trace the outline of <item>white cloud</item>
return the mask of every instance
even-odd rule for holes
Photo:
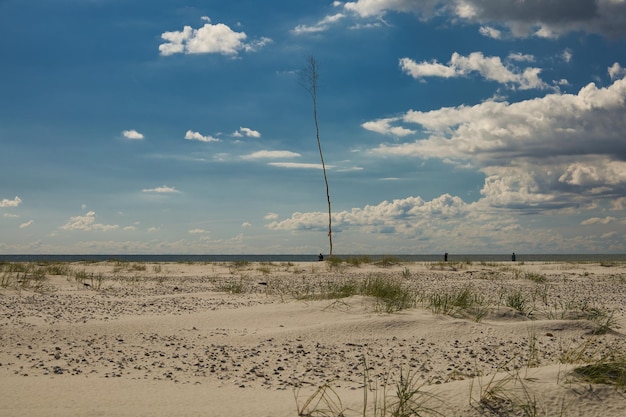
[[[8,218],[19,218],[20,216],[15,214],[9,213],[5,213],[4,212],[3,217]]]
[[[358,0],[351,2],[346,2],[344,5],[345,9],[356,13],[360,16],[365,18],[372,17],[383,17],[387,11],[406,12],[414,12],[421,11],[423,12],[432,11],[434,7],[440,1],[434,0],[422,0],[420,3],[413,0]]]
[[[494,39],[501,39],[502,37],[502,32],[499,30],[495,28],[488,26],[484,26],[480,27],[479,31],[483,36],[488,37]]]
[[[160,194],[169,193],[177,193],[181,192],[177,190],[173,187],[170,187],[166,185],[165,185],[151,189],[143,189],[142,192],[147,193],[162,193]]]
[[[246,222],[242,223],[241,227],[244,228],[248,228],[252,227],[252,224],[249,222]]]
[[[265,218],[263,219],[268,220],[275,220],[279,217],[277,213],[269,213],[263,217]]]
[[[241,157],[244,159],[250,159],[248,160],[257,159],[282,159],[297,158],[301,156],[299,153],[283,150],[270,151],[268,150],[261,150],[263,151],[258,151],[251,154],[245,155]]]
[[[16,196],[13,200],[6,199],[6,198],[0,201],[0,208],[15,207],[19,206],[22,202],[20,198]]]
[[[117,225],[107,225],[96,223],[96,215],[94,211],[90,211],[83,216],[77,216],[71,217],[69,221],[60,229],[67,230],[97,231],[108,231],[117,229],[120,227]]]
[[[190,234],[202,234],[209,233],[205,230],[200,228],[195,228],[197,229],[192,229],[187,232]]]
[[[425,62],[417,63],[409,58],[402,58],[399,62],[402,70],[413,77],[419,79],[426,77],[441,77],[446,78],[466,76],[474,72],[479,74],[488,80],[511,86],[516,86],[521,89],[545,89],[549,86],[538,77],[542,69],[531,67],[526,68],[521,71],[505,66],[499,57],[486,57],[480,52],[474,52],[466,57],[454,52],[447,66],[436,62]],[[530,56],[518,55],[510,58],[520,61],[528,60]]]
[[[25,228],[27,228],[34,224],[34,220],[30,220],[30,221],[20,224],[19,227],[20,229]]]
[[[328,30],[330,26],[334,24],[343,19],[345,15],[341,13],[337,13],[337,14],[325,16],[325,17],[314,25],[310,26],[304,25],[299,25],[294,28],[291,32],[297,35],[305,34],[322,32]]]
[[[392,123],[396,122],[400,120],[400,118],[386,118],[373,121],[369,121],[362,124],[362,127],[368,130],[379,133],[393,135],[401,137],[416,133],[415,130],[408,129],[404,127],[396,126],[392,126]]]
[[[608,72],[611,79],[611,80],[615,80],[623,77],[626,76],[626,69],[623,68],[619,63],[615,62],[612,66],[608,68]]]
[[[593,84],[587,85],[576,94],[549,94],[544,97],[513,103],[488,101],[472,106],[461,106],[424,112],[409,111],[395,122],[419,126],[426,137],[412,142],[383,144],[372,150],[373,154],[400,157],[434,158],[460,166],[473,168],[485,174],[485,183],[481,192],[486,203],[501,207],[543,209],[590,205],[597,199],[611,201],[617,197],[626,196],[626,145],[623,140],[623,133],[626,129],[624,114],[626,99],[626,79],[619,79],[607,88],[599,88]]]
[[[185,135],[184,139],[192,141],[209,142],[220,142],[220,139],[214,137],[209,135],[204,136],[201,133],[188,130]]]
[[[138,132],[137,130],[132,129],[130,130],[123,130],[122,135],[126,138],[132,140],[142,140],[144,139],[144,135]]]
[[[235,131],[232,136],[239,137],[244,137],[242,136],[248,137],[259,138],[261,137],[261,133],[255,130],[253,130],[249,128],[244,127],[240,127],[239,130]]]
[[[216,53],[224,55],[235,56],[242,50],[247,51],[255,51],[271,42],[271,39],[265,37],[248,43],[245,42],[247,35],[243,32],[238,32],[234,31],[228,26],[221,23],[211,25],[209,17],[202,17],[207,22],[201,28],[195,29],[190,26],[184,26],[182,31],[163,32],[160,37],[167,42],[159,45],[160,55],[167,56],[179,53],[192,54]]]
[[[447,66],[436,61],[430,62],[425,62],[417,63],[409,58],[400,58],[400,66],[403,71],[415,78],[432,77],[437,77],[448,78],[455,77],[459,75],[453,66]]]
[[[569,49],[565,49],[561,55],[561,57],[565,63],[570,63],[573,57],[573,54],[571,50]]]
[[[510,53],[507,58],[509,61],[524,62],[534,62],[535,58],[534,56],[530,54],[514,53]]]

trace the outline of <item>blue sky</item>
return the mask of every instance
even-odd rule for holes
[[[626,0],[357,0],[353,1],[269,0],[0,0],[0,253],[151,254],[300,254],[328,252],[326,197],[310,96],[297,81],[309,55],[319,64],[318,117],[332,205],[334,254],[526,253],[622,253],[626,252]]]

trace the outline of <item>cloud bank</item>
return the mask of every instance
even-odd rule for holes
[[[544,38],[556,38],[572,32],[583,32],[602,35],[611,38],[626,36],[626,2],[619,0],[532,0],[517,1],[484,0],[360,0],[346,2],[344,6],[345,10],[365,19],[380,19],[390,12],[401,13],[412,13],[422,19],[430,19],[436,16],[481,25],[481,33],[497,39],[506,35],[517,38],[534,36]]]

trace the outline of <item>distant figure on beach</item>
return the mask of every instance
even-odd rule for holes
[[[448,255],[447,251],[444,255],[444,261],[447,262],[448,260]]]
[[[323,261],[324,259],[324,257],[322,253],[321,252],[318,256],[318,261]]]
[[[515,262],[516,260],[516,256],[514,252],[512,254],[512,261]]]

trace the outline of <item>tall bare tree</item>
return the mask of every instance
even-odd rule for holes
[[[332,227],[331,204],[328,181],[324,159],[321,145],[317,112],[317,91],[319,74],[318,70],[318,66],[315,59],[312,55],[307,57],[307,62],[300,74],[300,83],[311,96],[313,103],[313,114],[314,118],[317,142],[321,160],[325,184],[328,208],[328,223],[329,253],[329,257],[332,257],[333,250],[332,237]]]

